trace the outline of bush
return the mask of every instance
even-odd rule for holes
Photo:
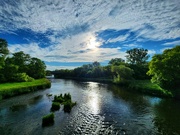
[[[53,102],[52,104],[51,111],[56,111],[60,109],[60,103],[56,102]]]
[[[30,78],[26,73],[18,73],[13,76],[13,80],[16,82],[32,82],[34,80],[31,76]]]
[[[64,112],[68,112],[69,113],[71,111],[72,107],[76,105],[76,102],[74,102],[68,101],[64,103],[64,110],[63,108]]]
[[[42,121],[42,126],[46,126],[51,125],[54,123],[54,113],[53,113],[43,116]]]

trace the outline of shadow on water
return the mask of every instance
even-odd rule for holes
[[[21,111],[19,110],[24,110],[28,107],[27,106],[26,104],[15,104],[17,105],[13,105],[9,108],[12,112]]]
[[[179,135],[180,133],[180,102],[175,100],[168,99],[166,100],[162,100],[157,104],[155,105],[154,112],[156,116],[153,120],[153,121],[155,125],[158,129],[159,133],[162,133],[175,135]]]

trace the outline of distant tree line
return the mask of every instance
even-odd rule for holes
[[[39,59],[34,57],[30,57],[30,55],[28,54],[26,54],[22,51],[11,54],[9,53],[7,41],[3,39],[0,38],[0,83],[9,82],[18,82],[31,81],[34,79],[44,78],[46,73],[45,71],[46,67],[45,63]]]
[[[148,64],[146,61],[148,58],[148,52],[146,49],[140,48],[141,49],[136,48],[127,51],[127,62],[124,60],[120,58],[115,58],[110,60],[107,66],[101,66],[99,62],[96,61],[91,64],[87,64],[80,67],[76,68],[72,70],[65,69],[57,70],[53,71],[55,78],[96,78],[113,79],[118,82],[127,81],[133,79],[147,79],[151,78],[145,73],[148,71]]]
[[[167,49],[161,54],[155,54],[150,62],[147,61],[149,57],[147,49],[140,48],[136,48],[132,49],[126,51],[127,55],[126,56],[126,61],[120,58],[115,58],[110,60],[108,65],[106,66],[101,66],[99,62],[95,62],[91,64],[87,64],[72,70],[65,69],[57,70],[53,71],[54,74],[56,78],[75,78],[73,77],[80,78],[101,78],[112,79],[116,82],[118,83],[127,82],[133,80],[147,80],[151,79],[152,82],[155,83],[159,84],[161,87],[171,89],[176,89],[180,87],[180,46],[177,46],[171,49]]]

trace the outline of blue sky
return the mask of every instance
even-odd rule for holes
[[[101,62],[102,65],[106,65],[111,58],[121,58],[125,59],[126,51],[135,47],[148,49],[150,57],[156,53],[162,53],[164,49],[171,48],[176,45],[180,45],[180,4],[179,0],[101,0],[85,0],[87,1],[79,0],[30,0],[0,0],[0,38],[5,38],[8,42],[8,47],[11,53],[22,51],[29,54],[33,57],[39,58],[45,62],[49,70],[61,69],[66,68],[70,69],[89,63],[96,61]]]

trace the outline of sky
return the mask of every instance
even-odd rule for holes
[[[151,56],[158,53],[162,53],[164,49],[172,48],[177,45],[180,45],[180,0],[0,0],[0,38],[6,39],[8,43],[8,48],[12,54],[21,50],[32,57],[36,57],[44,61],[48,70],[63,69],[71,69],[96,61],[100,62],[102,66],[105,65],[113,58],[120,58],[125,59],[126,51],[135,48],[141,48],[148,49],[148,54]]]

